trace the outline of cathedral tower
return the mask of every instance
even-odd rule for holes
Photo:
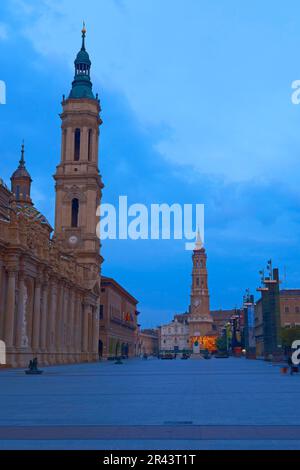
[[[200,237],[200,233],[198,231],[197,239],[192,258],[193,262],[192,277],[191,300],[189,316],[190,335],[190,339],[194,349],[200,348],[201,337],[211,333],[213,320],[210,314],[209,293],[207,275],[207,268],[206,264],[207,260],[207,256]],[[196,348],[194,347],[196,343]]]
[[[21,158],[19,162],[19,166],[18,167],[11,177],[11,193],[12,191],[14,201],[19,204],[32,205],[31,194],[30,196],[31,191],[31,187],[32,179],[25,166],[25,160],[24,156],[25,152],[24,144],[23,142],[21,150]]]
[[[99,272],[102,259],[100,255],[100,241],[96,233],[97,226],[99,219],[96,214],[101,200],[103,186],[98,167],[99,128],[102,123],[100,116],[101,107],[98,96],[94,97],[90,75],[91,62],[85,46],[86,30],[84,25],[82,32],[82,45],[75,61],[75,75],[71,91],[68,98],[63,97],[62,105],[63,109],[61,116],[62,126],[61,160],[54,177],[56,182],[55,238],[62,243],[63,249],[74,254],[80,263],[97,275]]]

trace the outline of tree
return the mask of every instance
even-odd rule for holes
[[[291,328],[281,328],[281,336],[282,346],[285,348],[291,349],[292,345],[292,343],[296,340],[300,340],[300,327],[293,327]]]
[[[223,337],[219,337],[216,341],[216,345],[218,350],[221,351],[227,351],[227,341],[226,336],[221,336]]]

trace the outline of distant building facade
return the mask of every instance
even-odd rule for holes
[[[166,325],[162,325],[160,329],[160,352],[184,352],[189,351],[195,355],[199,355],[202,349],[214,349],[217,332],[210,309],[207,267],[207,255],[200,238],[200,234],[198,233],[196,244],[193,251],[192,260],[193,265],[192,270],[192,281],[189,311],[183,314],[177,314],[172,322]]]
[[[138,314],[137,307],[138,301],[113,279],[102,276],[101,283],[101,298],[99,328],[99,356],[105,359],[121,356],[130,357],[134,357],[137,355],[138,333],[137,318]]]
[[[139,335],[139,338],[138,355],[157,356],[159,353],[159,333],[158,329],[142,329]]]
[[[275,352],[281,344],[280,333],[280,328],[285,328],[300,327],[300,289],[285,289],[279,290],[279,286],[277,285],[278,291],[277,295],[278,299],[272,295],[271,299],[267,300],[269,295],[269,290],[270,280],[267,280],[267,283],[264,288],[262,297],[255,303],[255,330],[256,352],[257,357],[264,357]],[[270,327],[274,329],[278,344],[268,344],[268,330]],[[270,316],[272,323],[269,327],[270,320]]]
[[[188,318],[181,321],[176,318],[176,319],[168,324],[164,325],[160,327],[160,349],[159,347],[161,353],[166,352],[183,352],[191,349],[190,342],[190,330],[188,322]]]

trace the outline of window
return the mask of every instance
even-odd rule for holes
[[[100,320],[104,319],[103,318],[103,314],[104,306],[102,305],[100,305],[99,316]]]
[[[79,207],[79,200],[76,198],[75,197],[72,201],[72,215],[71,226],[75,228],[76,227],[78,227],[78,223]]]
[[[16,199],[19,200],[20,198],[20,187],[21,186],[17,185],[16,190]]]
[[[299,306],[296,306],[295,308],[295,312],[298,313],[300,313],[300,309]]]
[[[289,307],[287,306],[286,305],[284,309],[285,313],[289,313]]]
[[[79,161],[80,157],[80,149],[81,133],[80,129],[76,129],[75,131],[74,144],[74,159],[75,161]]]
[[[88,136],[88,161],[91,161],[92,157],[92,129],[89,129]]]
[[[196,284],[198,288],[200,284],[200,279],[198,278],[196,278]]]

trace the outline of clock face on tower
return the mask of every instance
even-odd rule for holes
[[[194,306],[197,307],[200,305],[201,301],[198,299],[197,298],[194,302]]]
[[[71,247],[75,247],[77,245],[78,241],[78,237],[75,235],[71,235],[68,240],[69,244]]]

